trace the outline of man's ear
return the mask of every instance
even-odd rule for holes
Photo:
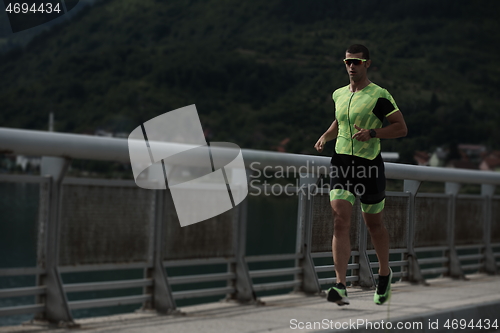
[[[368,68],[369,68],[371,64],[371,60],[367,60],[365,63],[365,67]]]

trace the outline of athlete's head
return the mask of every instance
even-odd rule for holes
[[[352,44],[346,51],[346,53],[354,54],[361,53],[362,53],[361,59],[362,58],[363,59],[369,60],[370,58],[369,50],[363,45],[359,44]]]
[[[367,70],[371,63],[368,49],[364,46],[359,44],[354,44],[347,48],[344,62],[351,81],[356,82],[366,79],[367,74]]]

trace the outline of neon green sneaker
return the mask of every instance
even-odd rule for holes
[[[327,291],[327,299],[329,302],[333,302],[338,304],[340,306],[349,304],[349,301],[347,297],[347,293],[345,285],[341,283],[337,283]]]
[[[379,282],[376,290],[374,296],[374,303],[378,305],[382,305],[383,304],[389,300],[391,296],[391,288],[392,274],[393,276],[392,270],[390,270],[390,274],[387,276],[379,276]]]

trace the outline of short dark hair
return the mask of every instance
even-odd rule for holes
[[[350,53],[353,54],[357,53],[361,53],[363,54],[363,58],[369,60],[370,58],[369,51],[364,45],[358,44],[352,44],[346,51],[346,53]]]

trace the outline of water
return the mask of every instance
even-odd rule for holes
[[[37,219],[38,210],[39,184],[13,183],[0,183],[0,267],[23,267],[36,265],[36,247],[37,229],[35,223]]]
[[[36,265],[36,246],[37,232],[36,223],[38,211],[39,186],[36,184],[0,183],[0,268],[13,267],[32,267]],[[0,288],[14,288],[31,286],[35,285],[35,276],[21,276],[19,277],[0,277]],[[34,296],[24,296],[26,297],[6,298],[0,298],[0,307],[5,307],[31,304],[35,303]],[[32,318],[32,314],[7,317],[0,317],[0,325],[14,325],[23,322]]]

